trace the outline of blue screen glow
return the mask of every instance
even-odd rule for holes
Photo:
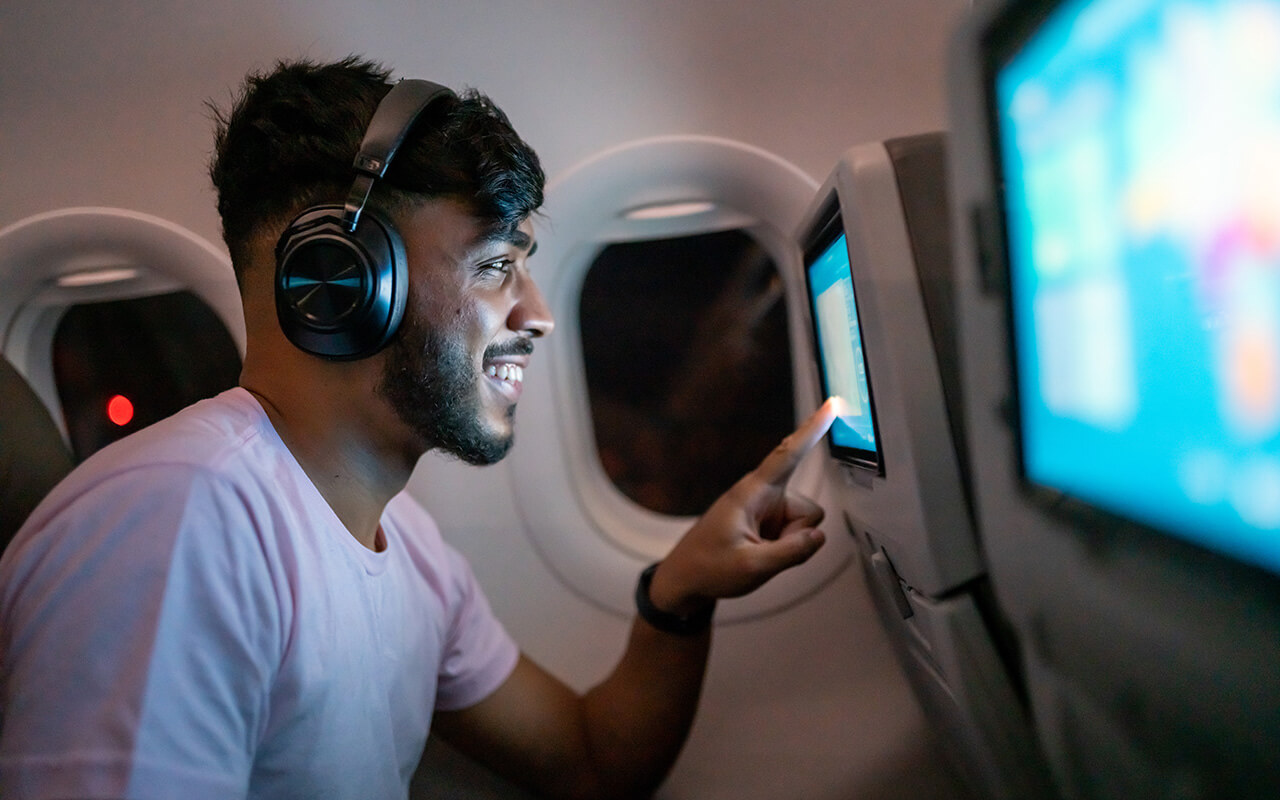
[[[875,454],[877,450],[873,412],[868,384],[846,239],[843,233],[814,259],[808,267],[811,298],[820,355],[823,367],[824,393],[841,397],[847,405],[848,413],[838,418],[831,429],[831,440],[836,445]]]
[[[1104,0],[1064,3],[996,74],[996,111],[1005,181],[1014,338],[1025,473],[1031,481],[1280,573],[1280,4],[1271,0]]]

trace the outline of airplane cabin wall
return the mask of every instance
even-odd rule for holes
[[[246,71],[299,55],[323,61],[356,52],[387,63],[398,74],[484,90],[509,114],[518,131],[537,149],[552,180],[599,151],[639,139],[674,134],[712,135],[763,148],[820,182],[850,145],[945,127],[945,42],[966,0],[693,0],[580,0],[539,3],[505,0],[444,4],[318,0],[144,3],[55,0],[26,3],[4,0],[0,17],[0,229],[38,213],[74,206],[115,206],[165,218],[222,247],[213,194],[204,171],[212,143],[207,99],[224,107]],[[899,672],[856,569],[846,569],[820,591],[781,613],[718,630],[703,703],[689,746],[660,797],[693,799],[956,797],[950,778],[941,774],[918,707]],[[516,505],[510,463],[476,471],[429,456],[411,483],[453,544],[466,554],[504,621],[529,654],[580,689],[599,679],[620,653],[628,623],[565,587],[525,533],[526,517]],[[534,274],[557,265],[533,259]],[[846,535],[833,519],[828,535]]]
[[[496,0],[472,3],[342,2],[338,0],[123,2],[5,0],[0,6],[0,169],[0,228],[36,212],[81,205],[119,206],[168,218],[217,243],[221,237],[204,165],[212,146],[206,99],[224,105],[246,71],[299,55],[324,60],[356,52],[387,63],[399,75],[426,78],[455,87],[474,86],[491,95],[541,156],[551,177],[596,151],[633,139],[676,133],[724,136],[770,150],[820,180],[849,145],[944,126],[943,63],[946,38],[966,0],[778,0],[739,2],[732,0],[570,0],[542,3]]]

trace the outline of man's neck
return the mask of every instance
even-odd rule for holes
[[[297,402],[278,391],[263,388],[250,381],[242,381],[242,385],[258,400],[285,445],[348,531],[366,548],[377,551],[381,514],[388,502],[406,485],[416,459],[405,453],[396,453],[389,443],[382,443],[374,433],[362,425],[362,416],[341,413],[324,402]]]

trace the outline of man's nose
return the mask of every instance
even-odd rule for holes
[[[540,289],[532,278],[526,275],[521,280],[516,301],[508,320],[508,328],[514,331],[525,332],[536,338],[550,334],[555,326],[554,317]]]

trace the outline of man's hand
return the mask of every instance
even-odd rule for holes
[[[785,492],[787,482],[806,453],[821,439],[837,416],[837,400],[831,398],[757,466],[720,497],[678,543],[654,574],[650,588],[650,599],[660,610],[683,615],[694,613],[716,599],[737,597],[751,592],[783,570],[807,561],[822,545],[826,537],[816,527],[825,515],[821,507],[807,498]]]

